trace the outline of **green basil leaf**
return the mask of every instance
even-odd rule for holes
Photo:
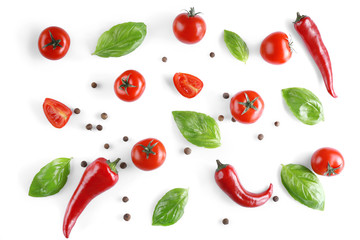
[[[249,55],[249,50],[246,44],[241,37],[237,34],[233,32],[226,30],[224,30],[224,40],[226,44],[227,47],[232,55],[239,60],[245,63],[248,59]]]
[[[287,190],[290,195],[296,200],[305,205],[311,208],[319,210],[324,210],[325,200],[325,194],[321,184],[319,180],[315,174],[310,170],[304,166],[297,164],[289,164],[282,167],[281,174],[281,179],[282,183]]]
[[[308,90],[303,88],[288,88],[286,89],[282,89],[282,94],[285,101],[288,106],[295,116],[297,118],[302,122],[309,125],[314,125],[324,120],[323,106],[318,97]]]
[[[70,172],[70,162],[71,158],[57,158],[46,165],[42,168],[40,170],[34,177],[29,190],[29,196],[36,197],[44,197],[56,194],[61,190],[67,181],[68,176]]]
[[[187,203],[188,199],[188,190],[183,188],[176,188],[167,192],[158,202],[154,210],[152,220],[152,225],[168,226],[174,224],[182,217],[184,213],[184,209]]]
[[[200,147],[211,148],[215,148],[221,145],[220,139],[221,140],[219,128],[215,120],[211,117],[204,114],[190,111],[173,111],[172,113],[175,121],[180,131],[185,138],[191,143],[195,145]]]
[[[144,39],[146,35],[147,31],[146,25],[141,22],[128,22],[113,26],[111,29],[103,33],[98,40],[98,42],[94,54],[101,57],[119,57],[130,53],[140,46]]]

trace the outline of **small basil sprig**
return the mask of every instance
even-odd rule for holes
[[[158,202],[154,210],[152,220],[152,225],[168,226],[174,224],[182,217],[184,213],[184,209],[187,203],[188,199],[188,189],[180,188],[176,188],[167,192]]]
[[[98,40],[95,52],[91,55],[96,55],[102,57],[119,57],[130,53],[140,46],[144,39],[146,35],[147,31],[146,25],[141,22],[128,22],[113,26],[111,29],[103,33]]]
[[[29,190],[29,196],[36,197],[44,197],[48,196],[53,195],[59,192],[63,187],[66,184],[68,176],[70,172],[70,164],[71,158],[57,158],[46,165],[42,168],[40,170],[34,177]]]
[[[297,164],[289,164],[282,167],[281,174],[281,179],[282,183],[292,197],[299,202],[311,208],[319,210],[324,210],[325,200],[325,194],[321,184],[319,180],[315,174],[310,170],[304,166]]]
[[[226,30],[224,30],[224,40],[226,44],[227,47],[232,55],[239,60],[245,63],[248,59],[249,55],[249,50],[246,44],[241,37],[237,34],[233,32]]]
[[[220,131],[218,126],[215,120],[211,117],[205,114],[191,111],[173,111],[172,113],[175,121],[180,131],[185,138],[191,143],[197,146],[208,148],[215,148],[221,145],[220,139],[221,141]]]
[[[310,91],[304,88],[288,88],[286,89],[282,89],[282,94],[285,101],[288,106],[295,116],[297,118],[302,122],[309,125],[314,125],[324,120],[324,116],[322,103],[320,101],[317,96]]]

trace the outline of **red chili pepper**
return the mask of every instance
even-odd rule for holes
[[[323,42],[319,31],[316,25],[310,17],[297,13],[297,17],[294,23],[294,27],[305,43],[310,53],[318,67],[321,73],[326,87],[331,96],[335,98],[338,96],[334,93],[333,85],[333,79],[332,68],[330,58],[327,50]]]
[[[87,167],[76,189],[69,202],[65,213],[63,225],[63,232],[66,238],[68,238],[72,229],[75,224],[77,219],[85,208],[93,198],[114,186],[118,180],[118,173],[116,169],[116,164],[120,161],[120,157],[113,162],[111,162],[103,158],[98,158]]]
[[[227,164],[223,164],[218,160],[216,160],[218,167],[215,173],[215,178],[216,182],[221,189],[233,200],[240,205],[246,207],[257,207],[262,205],[268,201],[272,197],[273,187],[272,183],[267,190],[261,193],[252,193],[246,190],[241,184],[236,173],[235,169],[231,165]]]

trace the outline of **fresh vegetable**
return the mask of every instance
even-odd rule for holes
[[[94,198],[100,194],[114,186],[118,180],[118,173],[116,169],[116,164],[120,161],[120,157],[113,162],[111,162],[103,158],[98,158],[88,166],[87,166],[79,183],[68,204],[65,214],[63,224],[63,232],[66,238],[68,238],[72,229],[81,213],[90,202]]]
[[[126,55],[130,53],[140,46],[145,38],[147,32],[147,28],[145,24],[141,22],[128,22],[120,24],[114,26],[109,30],[103,33],[98,40],[96,48],[92,55],[96,55],[100,57],[118,57]]]
[[[264,108],[264,102],[260,95],[257,92],[249,90],[245,90],[247,91],[243,91],[239,92],[232,97],[230,104],[230,110],[233,117],[238,121],[242,123],[248,124],[256,122],[261,116],[263,112]]]
[[[264,60],[268,62],[269,63],[278,65],[286,62],[290,59],[292,55],[291,42],[290,42],[288,37],[285,33],[281,32],[274,32],[266,37],[261,44],[260,49],[260,53]]]
[[[325,200],[325,194],[321,184],[319,180],[315,174],[310,170],[304,166],[297,164],[290,164],[282,166],[281,175],[281,179],[282,183],[288,192],[294,199],[303,204],[311,208],[319,210],[324,210]]]
[[[332,97],[336,98],[337,96],[334,91],[333,84],[333,79],[332,68],[329,54],[323,42],[319,31],[316,25],[310,17],[297,13],[297,17],[294,23],[294,27],[303,40],[307,48],[318,67],[322,75],[327,90]]]
[[[44,57],[49,59],[52,60],[56,60],[60,59],[64,57],[68,51],[70,46],[70,38],[66,31],[59,27],[53,26],[45,29],[41,32],[38,41],[38,47],[40,52]]]
[[[260,206],[264,204],[272,197],[273,187],[272,183],[267,190],[261,193],[252,193],[246,190],[241,184],[238,177],[234,167],[228,164],[223,164],[218,160],[216,160],[218,167],[215,172],[215,179],[218,186],[234,201],[238,204],[244,207],[256,207]]]
[[[199,42],[204,36],[206,32],[206,24],[202,17],[198,15],[200,13],[195,11],[193,7],[189,9],[191,10],[184,13],[182,13],[177,16],[173,22],[173,31],[177,39],[182,42],[188,44],[193,44]]]
[[[199,94],[203,87],[203,82],[198,78],[192,75],[185,73],[176,73],[173,78],[174,85],[181,95],[188,98],[192,98]]]
[[[320,175],[327,176],[332,176],[337,175],[343,170],[344,166],[344,159],[341,153],[337,150],[333,148],[325,147],[326,148],[321,148],[314,152],[311,159],[311,166],[314,172]]]
[[[144,77],[138,72],[134,70],[128,70],[123,73],[115,80],[114,87],[115,94],[122,100],[124,101],[131,102],[136,100],[140,98],[143,93],[145,89],[146,83]]]
[[[320,121],[324,121],[324,117],[323,108],[322,104],[315,94],[308,90],[303,88],[289,88],[285,89],[282,89],[282,94],[285,101],[296,118],[297,118],[302,122],[309,125],[314,125],[320,122]]]
[[[154,138],[147,138],[136,143],[133,147],[131,153],[131,158],[135,166],[139,168],[139,169],[146,170],[146,171],[153,170],[161,166],[164,162],[166,158],[166,150],[162,142]]]
[[[57,128],[61,128],[65,126],[69,119],[72,114],[72,113],[71,109],[62,103],[53,99],[50,98],[46,98],[43,104],[43,110],[48,120],[53,126]]]
[[[233,32],[226,30],[224,30],[224,41],[231,54],[236,58],[241,61],[245,63],[248,59],[249,55],[249,50],[246,44],[241,37],[237,34]]]
[[[195,112],[191,111],[173,111],[172,113],[177,126],[184,137],[191,143],[195,145],[200,147],[211,148],[216,148],[220,146],[221,142],[220,130],[216,122],[213,118],[202,113]]]
[[[167,192],[158,202],[154,210],[152,220],[152,225],[168,226],[174,224],[182,217],[184,213],[184,209],[187,203],[188,199],[188,189],[180,188],[176,188]]]
[[[46,165],[42,168],[40,170],[34,177],[30,186],[29,192],[29,196],[36,197],[44,197],[56,194],[63,188],[67,181],[68,176],[70,172],[70,164],[71,158],[57,158]]]

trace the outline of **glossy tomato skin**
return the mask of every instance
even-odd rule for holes
[[[65,126],[69,119],[72,114],[72,113],[71,109],[67,107],[67,106],[60,102],[50,98],[46,98],[43,104],[43,110],[47,118],[52,125],[57,128],[61,128]]]
[[[131,157],[133,162],[135,166],[142,170],[148,171],[153,170],[161,166],[164,162],[166,158],[166,150],[162,142],[154,138],[148,138],[143,140],[142,140],[135,144],[132,149],[131,153]]]
[[[263,112],[264,108],[264,102],[260,95],[257,92],[249,90],[245,90],[247,91],[243,91],[239,92],[232,97],[230,104],[230,110],[232,115],[237,121],[242,123],[249,124],[256,122],[261,116]]]
[[[344,159],[341,153],[337,150],[333,148],[325,147],[326,148],[321,148],[314,152],[311,159],[311,165],[314,172],[320,175],[329,176],[333,176],[338,174],[343,170],[344,166]]]
[[[199,94],[203,87],[203,83],[200,79],[195,76],[185,73],[176,73],[173,78],[174,85],[181,95],[187,98],[192,98]]]
[[[59,27],[53,26],[45,29],[41,32],[38,41],[38,47],[41,54],[46,58],[52,60],[58,60],[64,57],[68,51],[70,46],[70,38],[66,31]]]
[[[292,54],[292,52],[288,37],[285,33],[281,32],[274,32],[266,37],[261,44],[260,48],[260,52],[263,59],[269,63],[277,65],[282,64],[286,62],[291,58]]]
[[[118,77],[115,81],[114,86],[114,90],[117,97],[124,101],[129,102],[135,101],[136,100],[140,98],[143,93],[145,89],[146,83],[144,78],[138,71],[132,70],[127,70]]]
[[[173,24],[173,31],[177,39],[182,42],[188,44],[194,44],[200,41],[204,36],[206,32],[206,24],[202,17],[197,14],[193,8],[191,8],[189,12],[180,14],[174,19]]]

